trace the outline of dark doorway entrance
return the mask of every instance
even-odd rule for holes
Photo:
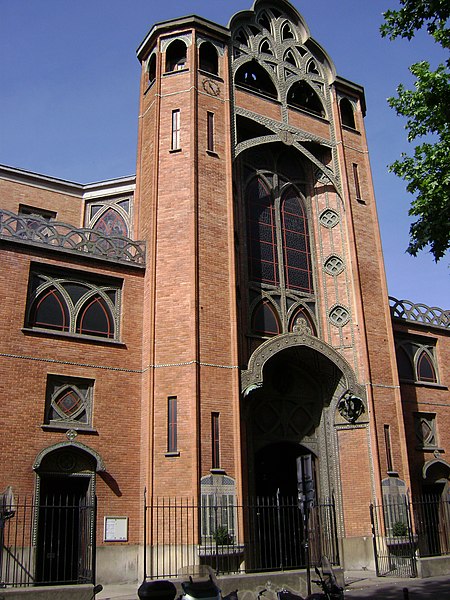
[[[92,477],[79,475],[69,475],[63,476],[41,475],[38,519],[36,569],[36,580],[40,585],[51,584],[67,584],[86,583],[92,581],[92,526],[95,517],[94,508],[89,497],[89,488]]]
[[[253,548],[253,560],[263,569],[271,570],[300,568],[306,564],[306,559],[304,543],[305,535],[303,516],[298,503],[297,458],[309,454],[305,448],[298,444],[286,442],[280,442],[266,446],[257,452],[255,456],[255,480],[256,502],[252,527],[254,533]]]
[[[439,556],[442,551],[441,544],[444,540],[444,548],[448,548],[448,538],[445,532],[446,528],[446,521],[448,517],[445,513],[445,504],[443,501],[443,495],[445,488],[445,484],[440,482],[435,483],[424,483],[422,488],[423,494],[423,501],[417,504],[416,512],[420,512],[420,523],[425,535],[421,539],[421,553],[425,556]]]
[[[293,499],[297,499],[298,486],[297,475],[297,458],[311,453],[301,445],[290,442],[278,442],[280,443],[271,444],[263,448],[256,453],[255,460],[255,487],[257,496],[274,496],[278,493],[281,497],[288,497]],[[314,468],[315,462],[313,459],[312,463]]]

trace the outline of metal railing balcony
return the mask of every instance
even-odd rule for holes
[[[66,223],[55,221],[50,221],[42,217],[31,215],[18,215],[4,209],[0,209],[0,240],[18,243],[77,255],[136,267],[145,268],[146,258],[146,245],[144,241],[135,241],[123,236],[109,236],[95,230],[87,228],[78,228]]]

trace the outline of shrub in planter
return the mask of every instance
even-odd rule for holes
[[[218,545],[229,545],[233,543],[233,539],[228,530],[226,526],[219,526],[216,530],[213,535],[213,537],[215,541]]]
[[[393,524],[392,531],[392,535],[395,537],[404,537],[408,535],[408,528],[407,524],[402,521],[398,521]]]

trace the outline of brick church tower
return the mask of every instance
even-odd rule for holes
[[[142,73],[137,185],[139,237],[149,240],[149,267],[147,271],[147,296],[144,361],[151,366],[142,403],[149,406],[148,425],[149,429],[148,468],[149,486],[157,496],[166,493],[197,496],[202,475],[213,469],[223,470],[240,479],[239,396],[239,377],[237,347],[234,235],[230,96],[228,66],[227,30],[194,17],[156,25],[139,49],[138,55],[143,64]],[[170,424],[168,433],[166,424],[168,412]]]
[[[146,277],[144,366],[149,365],[142,401],[146,416],[143,427],[149,430],[144,471],[152,494],[194,495],[226,492],[221,474],[240,496],[295,495],[300,484],[297,465],[310,460],[316,497],[335,497],[339,510],[339,528],[349,557],[361,551],[360,543],[371,533],[367,508],[372,497],[381,493],[381,480],[393,474],[409,481],[391,323],[364,124],[365,104],[363,88],[338,76],[327,52],[313,40],[303,18],[288,1],[256,1],[252,9],[234,15],[227,29],[194,16],[156,24],[137,51],[142,67],[136,200],[138,238],[148,239],[149,261]]]

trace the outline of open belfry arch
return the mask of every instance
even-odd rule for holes
[[[149,433],[144,472],[152,495],[183,492],[196,497],[202,494],[202,483],[221,473],[234,480],[237,497],[274,492],[257,481],[262,456],[276,446],[280,462],[305,453],[314,455],[318,495],[333,496],[337,502],[339,530],[349,563],[371,533],[367,505],[381,489],[383,424],[388,417],[396,472],[408,482],[397,375],[391,356],[393,343],[379,236],[364,128],[365,102],[363,88],[337,76],[333,61],[312,37],[301,15],[288,1],[258,1],[249,10],[235,14],[226,29],[192,16],[156,25],[137,51],[143,67],[137,181],[138,235],[150,239],[146,357],[143,363],[151,365],[144,386],[148,400],[143,406]],[[165,418],[168,398],[177,399],[177,446],[167,451]],[[377,411],[384,415],[383,423],[377,422]]]

